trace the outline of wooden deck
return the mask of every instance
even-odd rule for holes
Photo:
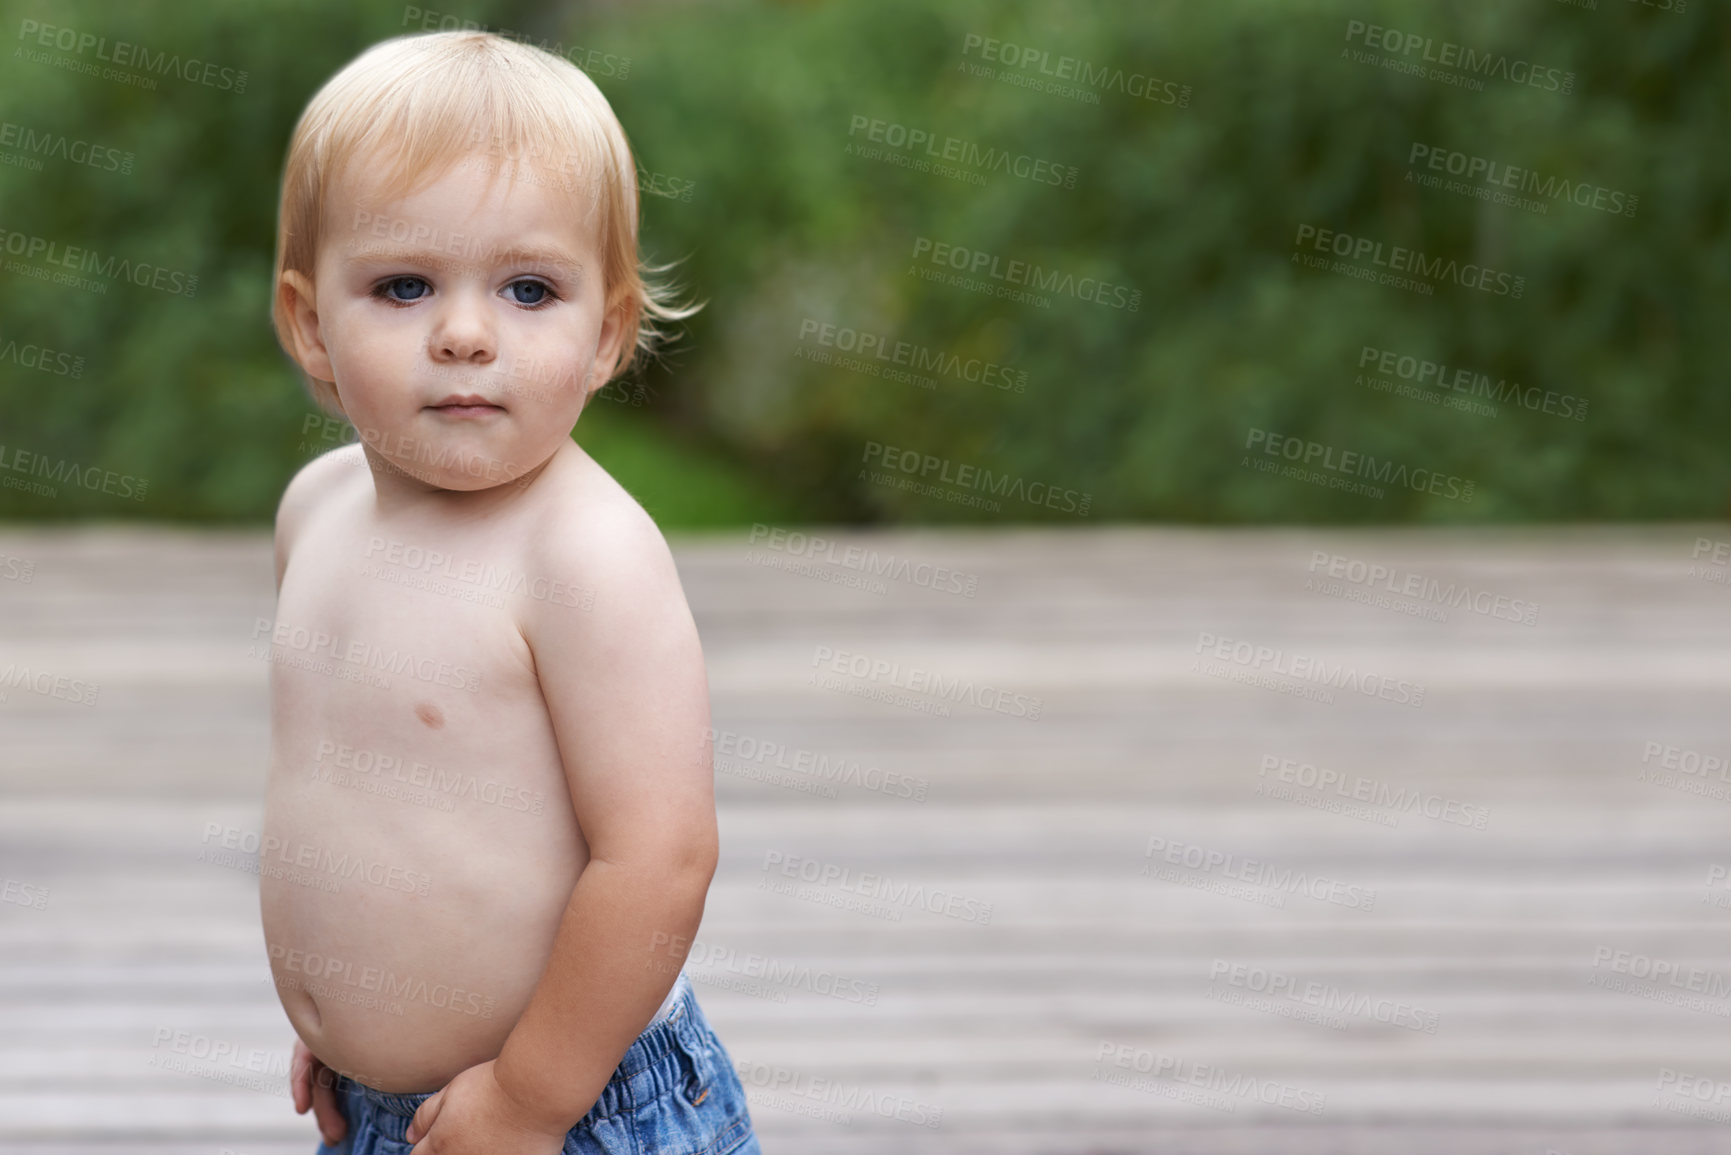
[[[1731,754],[1731,587],[1690,557],[1698,536],[1731,541],[1731,529],[1668,528],[1501,533],[1099,530],[830,536],[977,580],[972,598],[888,576],[881,592],[836,581],[860,571],[820,563],[821,578],[767,565],[742,534],[675,543],[709,661],[716,724],[738,748],[717,776],[724,849],[701,937],[717,958],[690,968],[707,1011],[748,1078],[759,1133],[770,1155],[1234,1153],[1700,1153],[1723,1150],[1731,1096],[1731,771],[1676,776],[1723,798],[1641,778],[1665,762]],[[268,983],[252,876],[196,861],[207,821],[256,826],[267,745],[265,667],[246,655],[254,618],[272,615],[269,543],[261,534],[0,530],[0,672],[13,663],[101,685],[93,708],[15,688],[0,707],[0,1151],[62,1155],[311,1155],[314,1131],[282,1095],[291,1032]],[[1490,594],[1438,620],[1305,588],[1319,552]],[[801,894],[759,888],[796,856],[852,873]],[[811,678],[834,652],[900,666],[896,675]],[[1318,701],[1304,673],[1341,666],[1377,677]],[[933,693],[955,679],[1017,693],[1002,710]],[[184,1065],[171,1040],[181,1031],[247,1058]],[[1307,787],[1305,764],[1342,776],[1348,794]],[[1301,672],[1251,685],[1249,661]],[[1538,606],[1534,625],[1499,619],[1517,601]],[[8,556],[32,563],[32,581],[8,580]],[[752,985],[748,955],[776,972]],[[749,760],[768,741],[786,756]]]

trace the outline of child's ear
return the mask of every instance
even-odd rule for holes
[[[596,371],[589,382],[591,395],[612,380],[630,351],[627,342],[626,306],[622,302],[609,311],[603,319],[595,359]]]
[[[312,378],[334,384],[334,372],[321,336],[313,283],[303,273],[293,270],[284,270],[277,289],[279,299],[289,320],[289,335],[295,360]]]

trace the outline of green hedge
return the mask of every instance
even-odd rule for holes
[[[1013,3],[854,0],[824,4],[617,5],[552,26],[516,5],[447,5],[452,12],[630,60],[625,75],[597,75],[635,143],[647,182],[644,240],[708,306],[644,383],[651,401],[577,431],[635,489],[654,486],[667,525],[797,517],[850,520],[1074,520],[1084,494],[1089,518],[1301,522],[1720,517],[1727,509],[1723,318],[1731,301],[1727,69],[1731,15],[1699,0],[1680,13],[1632,0],[1443,7],[1406,0],[1335,3]],[[47,158],[40,172],[0,166],[1,228],[197,275],[193,298],[116,282],[103,294],[0,274],[0,339],[84,358],[79,376],[0,358],[0,444],[149,481],[144,501],[65,484],[55,500],[0,488],[0,515],[267,519],[284,481],[307,456],[306,402],[268,330],[268,279],[280,158],[294,117],[320,82],[368,43],[402,29],[403,6],[198,4],[122,10],[87,2],[15,7],[5,28],[33,19],[246,69],[244,94],[169,77],[153,93],[14,56],[0,82],[5,121],[133,153],[130,174]],[[1531,193],[1548,211],[1496,204],[1407,179],[1415,144],[1531,170],[1556,193],[1565,180],[1635,210],[1631,216]],[[1470,502],[1390,483],[1381,499],[1359,493],[1260,472],[1272,436],[1338,465],[1350,453],[1473,484]],[[1456,264],[1428,295],[1296,264],[1304,225]],[[921,279],[937,243],[1045,270],[1047,307]],[[1486,376],[1495,415],[1444,406],[1468,395],[1361,369],[1367,347]],[[829,324],[937,363],[928,386],[827,363]],[[1540,88],[1492,75],[1479,92],[1387,67],[1468,49],[1513,76],[1537,66]],[[951,482],[924,493],[883,484],[883,449],[910,450]],[[950,144],[958,173],[916,170],[925,152],[889,146],[906,128]],[[1523,279],[1519,297],[1462,286],[1467,266]],[[1412,53],[1367,49],[1359,24],[1411,32]],[[968,503],[982,473],[1011,486],[995,510]],[[1103,282],[1117,299],[1135,310],[1080,299]],[[679,493],[734,494],[684,509]],[[965,379],[968,366],[992,366],[993,382]],[[1543,87],[1569,72],[1569,94]]]

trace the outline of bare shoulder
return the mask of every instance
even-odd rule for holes
[[[530,567],[543,574],[570,582],[592,597],[594,611],[586,627],[604,634],[611,628],[637,630],[658,619],[666,629],[689,625],[690,615],[669,545],[649,514],[617,481],[572,443],[576,452],[565,456],[558,471],[543,479],[552,483],[541,498],[535,532],[528,546]]]
[[[366,476],[366,463],[363,450],[357,443],[328,451],[304,465],[289,482],[279,503],[275,523],[276,576],[279,588],[293,546],[306,523],[340,491]]]

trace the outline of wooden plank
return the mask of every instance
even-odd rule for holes
[[[1707,1151],[1714,1127],[1656,1086],[1665,1068],[1731,1083],[1722,1045],[1731,996],[1647,981],[1604,989],[1615,950],[1731,976],[1731,913],[1709,871],[1726,865],[1724,796],[1702,796],[1703,774],[1648,782],[1652,747],[1731,752],[1731,589],[1691,568],[1694,537],[1725,538],[1718,526],[1504,532],[1195,531],[825,532],[846,549],[948,567],[976,579],[972,598],[893,578],[864,589],[788,571],[792,559],[728,534],[676,542],[676,557],[706,644],[718,731],[855,767],[852,780],[736,755],[717,769],[725,850],[700,937],[721,955],[692,969],[703,1004],[738,1061],[943,1110],[939,1128],[839,1114],[836,1103],[750,1088],[766,1150],[957,1152]],[[96,709],[14,692],[0,707],[0,874],[50,891],[44,910],[0,903],[0,1150],[42,1152],[310,1152],[311,1125],[275,1093],[150,1064],[162,1028],[197,1030],[284,1058],[292,1038],[268,981],[251,875],[197,861],[204,824],[256,825],[266,749],[265,667],[246,652],[257,618],[271,616],[269,539],[259,534],[100,528],[0,531],[0,550],[37,563],[32,583],[0,583],[0,663],[23,661],[102,682]],[[1312,702],[1196,669],[1204,634],[1423,683],[1418,709],[1350,691]],[[1319,552],[1537,605],[1533,626],[1455,606],[1441,621],[1308,589]],[[1038,721],[927,694],[901,706],[859,696],[871,681],[811,684],[817,655],[840,651],[1002,686],[1042,700]],[[1221,963],[1435,1012],[1434,1035],[1347,1012],[1338,1028],[1222,999]],[[993,904],[989,922],[946,916],[894,897],[870,915],[834,905],[851,897],[832,885],[800,897],[763,890],[775,855],[803,857]],[[1196,1102],[1175,1079],[1100,1081],[1102,1046],[1306,1090],[1326,1102],[1315,1118],[1246,1098]],[[1378,805],[1337,814],[1316,789],[1270,794],[1269,756],[1486,811],[1484,830]],[[1377,892],[1370,911],[1263,885],[1259,901],[1225,892],[1246,863]],[[1234,860],[1147,878],[1151,837]],[[798,974],[854,975],[877,990],[870,1006],[816,993]],[[919,801],[866,786],[866,768],[921,779]],[[818,563],[827,580],[860,573]]]

